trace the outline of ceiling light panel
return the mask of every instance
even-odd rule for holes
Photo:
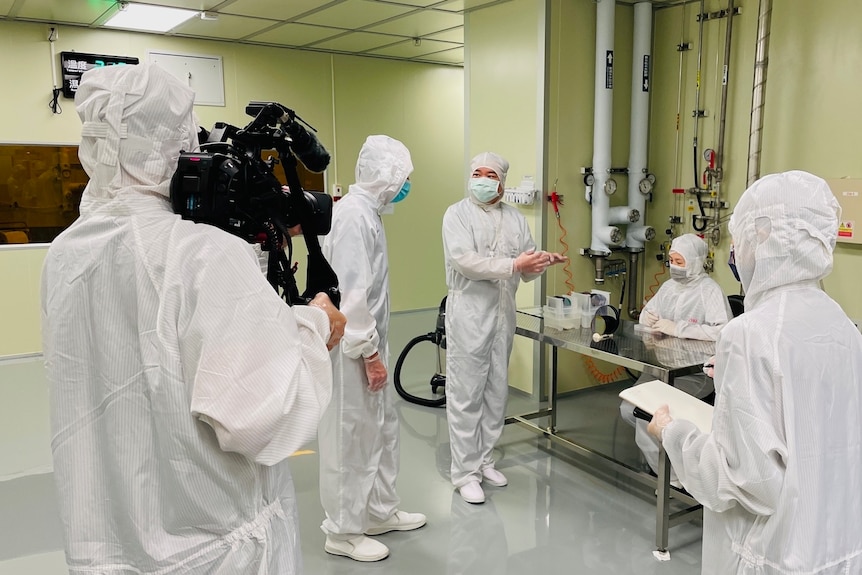
[[[345,0],[347,1],[300,19],[299,22],[352,29],[358,28],[407,13],[415,9],[407,6],[398,6],[365,0]]]
[[[176,8],[168,8],[152,5],[132,3],[128,3],[104,23],[104,27],[157,32],[165,32],[171,30],[187,20],[198,16],[199,12]]]

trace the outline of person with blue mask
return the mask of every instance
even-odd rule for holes
[[[446,309],[447,361],[446,399],[451,451],[451,481],[465,501],[477,504],[486,501],[481,482],[502,487],[509,482],[495,467],[492,451],[503,430],[508,392],[508,364],[515,332],[515,294],[520,281],[533,281],[551,265],[567,261],[566,256],[537,250],[526,219],[516,208],[501,203],[509,164],[503,157],[486,151],[472,158],[467,188],[470,196],[447,208],[442,229],[448,293]]]
[[[657,410],[647,429],[661,442],[684,488],[703,505],[702,574],[749,574],[768,575],[803,574],[833,575],[862,573],[862,356],[862,335],[840,306],[823,291],[820,282],[831,273],[841,209],[826,181],[807,172],[793,171],[765,176],[746,190],[736,205],[728,225],[735,251],[735,264],[746,295],[745,312],[727,325],[717,340],[715,363],[716,401],[710,433],[703,433],[690,421],[673,418],[665,405]]]
[[[360,561],[378,561],[388,556],[389,550],[385,544],[367,536],[416,529],[426,524],[425,514],[400,511],[396,483],[399,467],[399,421],[392,402],[392,390],[388,383],[388,333],[390,314],[387,243],[381,215],[389,204],[408,195],[413,165],[409,151],[402,142],[384,135],[372,135],[367,138],[360,151],[355,170],[356,180],[344,198],[335,205],[331,231],[323,242],[323,253],[338,276],[342,293],[341,310],[347,318],[347,326],[340,346],[332,351],[333,377],[333,398],[319,426],[320,476],[320,497],[326,516],[321,528],[326,535],[325,552]]]

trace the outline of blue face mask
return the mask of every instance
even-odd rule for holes
[[[475,198],[481,203],[488,204],[494,201],[498,196],[499,181],[485,177],[480,177],[478,178],[471,178],[469,185],[470,191]]]
[[[736,281],[741,282],[736,265],[735,258],[735,251],[732,245],[729,254],[728,265],[731,270],[734,277],[735,277]]]
[[[397,203],[401,201],[406,198],[409,193],[411,185],[411,183],[408,179],[404,184],[401,189],[396,196],[392,199],[391,203]]]

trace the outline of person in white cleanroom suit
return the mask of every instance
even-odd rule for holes
[[[472,159],[468,181],[469,197],[449,207],[444,216],[442,231],[448,292],[446,308],[446,386],[447,414],[452,455],[451,480],[464,499],[471,503],[482,503],[486,499],[480,482],[502,487],[509,481],[496,468],[491,453],[503,429],[508,391],[508,363],[515,332],[515,292],[521,280],[532,281],[553,264],[566,261],[560,254],[536,251],[526,218],[515,208],[501,203],[509,163],[497,154],[485,151]]]
[[[170,209],[169,186],[180,151],[196,147],[192,91],[158,66],[143,65],[99,68],[86,72],[74,100],[83,124],[79,157],[90,179],[82,199],[79,219],[49,246],[42,277],[43,345],[50,388],[53,461],[69,571],[73,575],[98,573],[293,574],[302,570],[293,482],[285,459],[315,435],[318,420],[331,395],[331,365],[327,347],[338,343],[345,319],[320,293],[311,306],[289,309],[261,274],[251,245],[215,227],[183,220]]]
[[[673,239],[669,250],[670,280],[664,283],[653,298],[646,303],[639,317],[639,323],[665,334],[679,338],[715,341],[719,333],[732,317],[728,302],[719,285],[708,276],[704,268],[704,262],[708,254],[708,247],[705,241],[694,234],[685,234]]]
[[[670,280],[663,283],[656,294],[644,307],[639,317],[639,323],[660,332],[676,338],[715,341],[722,328],[732,319],[732,313],[727,299],[719,286],[706,272],[703,266],[708,253],[708,247],[705,241],[695,234],[684,234],[673,239],[668,254],[670,266]],[[624,400],[620,406],[622,417],[636,428],[635,439],[651,469],[658,472],[659,444],[646,430],[647,422],[633,417],[634,406]],[[675,386],[700,399],[708,398],[714,391],[712,379],[703,374],[677,377],[674,381]],[[638,379],[638,383],[653,380],[654,376],[644,375]],[[671,470],[671,483],[679,487],[677,479]]]
[[[389,555],[387,545],[366,536],[420,528],[427,522],[422,513],[410,513],[397,509],[400,501],[396,491],[396,480],[399,468],[399,421],[392,402],[392,389],[388,384],[388,334],[390,311],[387,245],[381,214],[388,204],[403,200],[409,191],[413,166],[408,149],[399,141],[384,135],[372,135],[367,138],[360,151],[355,170],[356,180],[345,197],[335,205],[331,232],[324,241],[323,251],[339,278],[342,295],[341,309],[349,320],[340,346],[333,351],[333,398],[320,423],[319,435],[321,500],[326,516],[321,527],[326,534],[325,551],[363,562],[381,560]]]
[[[660,439],[683,486],[704,506],[703,574],[843,574],[862,572],[862,336],[840,307],[817,284],[831,272],[841,209],[825,181],[806,172],[792,171],[763,177],[743,193],[729,222],[736,267],[745,292],[745,313],[731,321],[718,337],[715,372],[717,395],[711,433],[701,433],[691,422],[671,419],[666,406],[657,410],[648,429]]]

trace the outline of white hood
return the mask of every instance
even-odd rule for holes
[[[706,274],[704,267],[704,263],[708,253],[708,246],[704,240],[694,234],[685,234],[673,239],[668,253],[679,253],[685,260],[686,280],[689,281]]]
[[[804,171],[792,171],[764,176],[744,192],[729,222],[729,230],[733,238],[737,267],[746,297],[746,309],[751,308],[757,299],[769,290],[781,286],[808,281],[817,281],[827,276],[831,271],[841,209],[826,182],[818,177]]]
[[[360,151],[355,170],[355,184],[351,185],[349,190],[351,194],[359,190],[363,191],[375,201],[379,211],[383,209],[399,192],[413,170],[410,152],[402,142],[385,135],[372,135],[367,138]]]
[[[159,66],[148,64],[115,66],[91,69],[84,74],[75,98],[76,108],[83,123],[79,157],[90,179],[82,197],[81,213],[86,214],[122,195],[131,194],[161,195],[168,199],[170,181],[176,169],[180,150],[190,151],[197,147],[197,127],[193,113],[194,92]]]

